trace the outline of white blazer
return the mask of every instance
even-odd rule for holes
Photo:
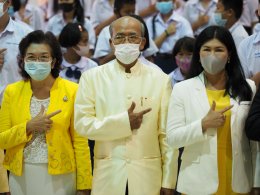
[[[169,108],[167,126],[167,140],[170,145],[175,148],[185,147],[184,152],[182,155],[182,162],[179,174],[177,189],[178,191],[186,194],[207,195],[215,193],[218,188],[218,171],[217,148],[217,129],[210,129],[203,133],[202,130],[201,120],[208,112],[210,108],[205,87],[203,74],[200,74],[199,76],[176,84],[173,89],[170,101]],[[256,156],[255,154],[252,159],[252,152],[256,154],[256,147],[250,147],[250,143],[245,134],[244,127],[246,118],[250,107],[251,101],[243,101],[239,104],[236,99],[230,98],[230,104],[234,105],[231,111],[231,128],[232,150],[232,188],[234,192],[241,193],[246,193],[250,191],[253,185],[255,166]],[[255,94],[256,88],[254,82],[248,79],[248,82],[254,94]],[[255,182],[255,186],[259,185],[259,181],[257,185]]]

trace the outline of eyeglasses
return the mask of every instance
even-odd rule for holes
[[[51,56],[47,54],[48,55],[43,55],[37,56],[31,55],[25,56],[25,61],[28,62],[38,61],[41,62],[49,62],[51,60]]]
[[[118,45],[116,44],[121,44],[125,43],[126,39],[129,43],[135,44],[139,44],[141,42],[142,38],[142,37],[135,35],[131,35],[127,36],[123,35],[116,35],[116,36],[112,38],[112,40],[113,44]]]

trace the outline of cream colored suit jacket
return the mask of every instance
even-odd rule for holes
[[[173,152],[168,146],[166,142],[166,132],[165,134],[168,103],[171,91],[171,85],[168,76],[159,70],[144,65],[139,62],[131,69],[131,73],[125,73],[123,67],[115,60],[97,68],[86,71],[81,78],[75,104],[75,127],[79,134],[87,136],[90,139],[96,140],[95,147],[95,162],[92,191],[92,195],[120,195],[124,194],[127,181],[130,195],[160,195],[160,187],[170,188],[174,188],[176,180],[174,172],[176,172],[177,164],[173,164]],[[133,101],[137,104],[134,112],[138,112],[147,108],[152,108],[151,112],[145,114],[140,129],[131,131],[129,119],[127,111]]]
[[[217,129],[209,129],[203,135],[201,123],[202,118],[206,116],[210,108],[205,87],[203,73],[197,77],[176,84],[173,89],[170,101],[167,125],[167,139],[169,144],[175,148],[185,147],[182,157],[182,162],[179,175],[177,189],[180,192],[190,195],[207,195],[215,193],[218,188],[217,131]],[[236,99],[231,98],[230,103],[233,107],[231,110],[231,128],[232,150],[232,188],[234,192],[243,193],[249,192],[253,186],[259,186],[259,171],[257,174],[255,167],[259,166],[260,162],[257,162],[256,157],[257,152],[256,143],[252,143],[250,148],[250,143],[245,134],[244,127],[246,118],[250,107],[251,101],[243,101],[239,103]],[[247,80],[255,95],[256,88],[253,81]]]

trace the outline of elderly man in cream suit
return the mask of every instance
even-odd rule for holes
[[[3,166],[4,155],[4,151],[0,149],[0,194],[4,193],[9,192],[9,189],[7,175],[7,171]]]
[[[119,19],[112,23],[110,28],[111,36],[111,45],[115,53],[116,59],[104,65],[84,73],[81,78],[75,104],[75,128],[78,133],[96,141],[94,153],[95,159],[92,191],[92,195],[122,195],[128,192],[131,195],[172,195],[176,180],[174,172],[176,172],[177,164],[173,164],[174,160],[172,149],[167,146],[165,128],[166,130],[167,107],[171,91],[171,85],[168,76],[158,69],[144,65],[137,59],[140,54],[140,49],[144,48],[145,40],[143,37],[143,27],[141,23],[134,18],[126,16]],[[125,190],[128,185],[128,191]]]

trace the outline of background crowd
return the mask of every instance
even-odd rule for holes
[[[220,195],[241,194],[260,194],[260,97],[259,85],[260,81],[260,0],[0,0],[0,194],[25,195],[41,194],[60,195],[70,194],[119,195],[156,195],[191,194],[197,195],[216,194]],[[125,163],[129,165],[128,170],[124,169]]]

